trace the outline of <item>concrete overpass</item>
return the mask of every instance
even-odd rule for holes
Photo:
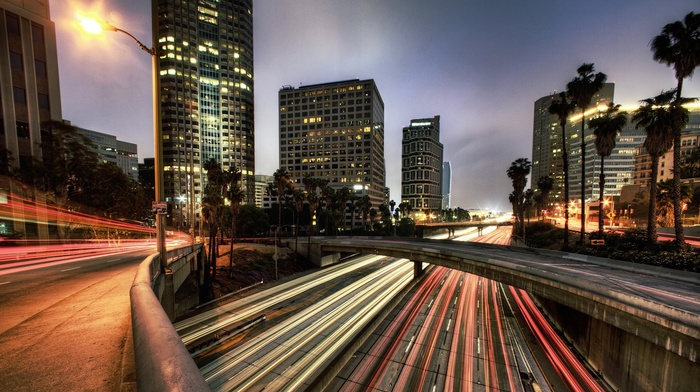
[[[570,253],[476,243],[458,243],[450,241],[372,239],[368,238],[338,238],[334,239],[318,239],[306,244],[311,249],[298,249],[303,253],[307,252],[321,265],[334,262],[344,253],[369,253],[410,259],[415,262],[415,273],[420,275],[423,262],[476,274],[523,289],[536,298],[552,319],[595,369],[612,385],[620,390],[656,390],[697,391],[698,357],[700,350],[700,274],[679,271]]]

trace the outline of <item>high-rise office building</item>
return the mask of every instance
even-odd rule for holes
[[[45,121],[62,121],[55,26],[51,20],[48,0],[34,0],[16,1],[0,0],[0,154],[6,155],[7,165],[28,175],[33,175],[33,160],[42,161],[44,156],[42,149],[49,133],[45,127]],[[48,215],[39,213],[37,221],[24,219],[22,213],[11,208],[13,217],[0,219],[0,235],[21,233],[26,238],[48,239],[53,227]],[[13,180],[3,176],[0,180],[0,203],[7,203],[8,193],[45,203],[43,195],[13,184]]]
[[[0,64],[0,148],[6,148],[12,159],[9,164],[21,170],[31,170],[33,159],[42,160],[41,142],[43,122],[51,120],[62,121],[55,27],[50,18],[48,1],[28,0],[26,1],[0,1],[0,56],[3,60]]]
[[[531,186],[534,190],[540,177],[549,176],[554,180],[554,187],[550,195],[551,202],[564,200],[563,182],[562,137],[558,117],[549,114],[548,109],[552,102],[559,99],[558,94],[554,94],[536,100],[534,118],[531,181]],[[644,132],[628,122],[616,139],[616,146],[611,155],[605,158],[605,174],[606,182],[604,196],[619,196],[622,186],[630,184],[634,167],[633,159],[636,147],[642,144],[645,137]],[[614,83],[606,83],[600,91],[594,96],[586,113],[585,141],[586,147],[586,163],[585,172],[586,182],[585,195],[587,201],[597,200],[600,193],[599,185],[600,165],[601,160],[595,148],[593,130],[588,127],[589,121],[606,109],[609,102],[613,102]],[[569,200],[581,200],[581,114],[576,109],[570,116],[566,124],[566,138],[569,160]]]
[[[409,203],[413,214],[417,220],[427,219],[430,215],[439,212],[442,208],[442,184],[443,147],[439,140],[440,132],[440,115],[432,118],[418,119],[412,119],[409,126],[403,128],[402,147],[402,194],[401,199],[402,203]]]
[[[294,182],[300,183],[305,175],[328,180],[330,186],[337,189],[347,186],[359,196],[368,195],[374,208],[385,202],[384,120],[384,104],[374,80],[355,80],[344,81],[298,87],[285,86],[279,91],[280,129],[280,168],[287,170]]]
[[[204,164],[213,158],[224,170],[239,169],[242,175],[241,184],[247,195],[247,204],[255,203],[253,63],[253,0],[222,0],[216,1],[158,0],[158,49],[160,80],[160,110],[162,114],[164,183],[165,200],[173,207],[172,216],[187,216],[175,209],[191,207],[190,199],[200,202],[207,177],[203,173]]]
[[[444,161],[442,167],[442,209],[446,210],[451,208],[451,186],[452,176],[451,165],[449,161]]]

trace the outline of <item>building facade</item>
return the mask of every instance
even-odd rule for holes
[[[171,224],[174,216],[181,216],[188,222],[187,212],[176,211],[189,206],[189,211],[196,211],[192,202],[200,203],[206,180],[202,167],[212,158],[225,170],[239,169],[242,175],[241,184],[247,195],[246,203],[253,204],[255,200],[255,186],[253,58],[253,0],[188,1],[184,0],[158,0],[158,33],[157,54],[159,58],[160,92],[160,109],[162,114],[164,183],[165,198],[174,212],[169,216]]]
[[[549,197],[552,202],[563,202],[564,191],[563,164],[563,143],[566,143],[569,156],[569,200],[581,200],[581,176],[585,171],[585,201],[597,200],[600,194],[599,179],[601,168],[601,159],[595,148],[593,130],[588,127],[589,121],[607,109],[607,104],[614,101],[614,83],[606,83],[603,87],[593,98],[585,115],[586,123],[585,129],[586,161],[585,170],[581,166],[581,111],[573,111],[566,124],[566,134],[563,139],[558,117],[550,114],[548,110],[551,103],[558,99],[558,94],[548,95],[536,101],[533,129],[533,139],[531,181],[531,187],[535,188],[539,177],[548,176],[554,180],[554,187]],[[629,120],[616,139],[616,145],[611,155],[605,158],[604,169],[606,182],[604,196],[619,196],[623,186],[631,184],[634,167],[635,148],[644,143],[645,135],[643,130],[636,128]],[[630,116],[631,108],[624,109]]]
[[[125,173],[133,178],[133,179],[138,180],[138,148],[137,144],[123,141],[117,140],[117,166],[121,168]]]
[[[696,167],[700,165],[700,162],[696,162],[700,157],[700,104],[686,105],[689,114],[687,126],[682,130],[681,141],[681,160],[690,164]],[[651,157],[643,146],[639,145],[636,149],[634,160],[634,172],[631,184],[648,187],[651,179]],[[657,182],[673,179],[673,158],[674,146],[669,151],[659,158],[658,167],[658,175]],[[689,168],[687,173],[682,173],[684,179],[694,177],[692,171],[700,171],[700,168],[695,170]]]
[[[58,121],[62,120],[55,26],[50,17],[48,1],[28,0],[26,1],[0,1],[0,59],[0,108],[0,148],[6,149],[12,159],[9,164],[20,170],[31,170],[33,159],[42,160],[41,142],[43,122],[51,120]]]
[[[410,125],[403,128],[402,145],[402,186],[401,203],[410,203],[412,214],[417,220],[425,220],[432,214],[438,213],[442,208],[443,201],[442,184],[443,146],[440,142],[440,115],[432,118],[417,119],[411,120]]]
[[[348,187],[358,196],[369,195],[373,209],[385,202],[384,119],[384,103],[374,81],[357,79],[298,87],[283,87],[279,92],[280,168],[285,169],[295,183],[300,184],[305,176],[328,180],[330,186],[336,189]]]

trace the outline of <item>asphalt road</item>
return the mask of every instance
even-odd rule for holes
[[[3,314],[0,318],[0,388],[4,391],[136,391],[129,294],[138,264],[150,253],[141,251],[66,262],[43,263],[41,268],[27,270],[19,266],[22,261],[0,263],[0,308]]]

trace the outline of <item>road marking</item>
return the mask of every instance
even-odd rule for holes
[[[73,268],[66,269],[59,271],[61,272],[65,272],[78,269],[82,267],[75,267]]]
[[[1,282],[0,285],[3,285],[11,283],[10,281],[5,281],[7,282]]]

